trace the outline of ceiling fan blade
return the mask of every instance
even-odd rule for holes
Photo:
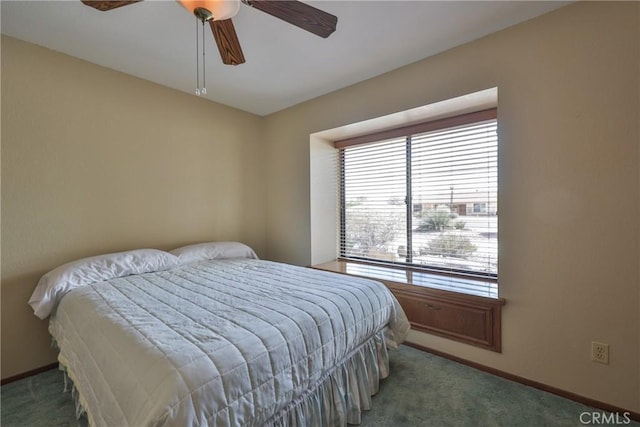
[[[245,59],[233,24],[231,19],[224,20],[210,20],[209,22],[216,42],[222,59],[224,64],[231,65],[238,65],[244,63]]]
[[[246,4],[312,33],[324,38],[326,38],[335,31],[337,22],[337,17],[300,1],[292,0],[241,0]]]
[[[136,3],[143,0],[112,1],[106,0],[81,0],[83,4],[94,8],[100,11],[108,11],[120,7]]]

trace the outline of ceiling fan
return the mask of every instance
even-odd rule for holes
[[[245,59],[231,18],[237,13],[240,1],[244,4],[266,13],[321,37],[326,38],[336,30],[337,17],[297,0],[178,0],[184,7],[196,15],[198,19],[209,23],[221,56],[223,63],[229,65],[236,65],[244,63]],[[143,0],[110,1],[106,0],[81,0],[83,4],[94,8],[100,11],[106,11],[136,3]]]

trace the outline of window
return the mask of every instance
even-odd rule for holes
[[[497,277],[498,270],[497,257],[498,248],[497,233],[497,129],[496,108],[334,142],[339,154],[340,180],[340,258],[389,263],[456,273]]]

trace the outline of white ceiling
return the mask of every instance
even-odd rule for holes
[[[563,6],[568,2],[519,1],[418,1],[326,0],[307,2],[338,17],[337,30],[326,40],[243,4],[233,20],[247,63],[236,66],[223,65],[211,34],[207,34],[207,99],[260,115],[265,115],[406,65]],[[148,0],[107,12],[100,12],[84,5],[79,0],[57,1],[13,1],[1,0],[1,29],[2,33],[166,86],[192,94],[196,86],[195,43],[195,18],[174,0]]]

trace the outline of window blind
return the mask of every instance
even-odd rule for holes
[[[393,130],[352,140],[338,141],[340,172],[340,254],[342,258],[391,263],[472,275],[497,276],[498,271],[497,200],[498,193],[497,130],[496,109],[479,112]],[[376,141],[376,136],[388,138]]]

